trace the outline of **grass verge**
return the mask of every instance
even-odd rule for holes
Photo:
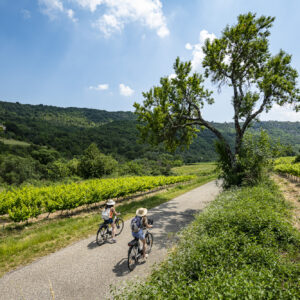
[[[115,290],[115,299],[275,299],[299,299],[300,291],[299,287],[300,265],[300,234],[291,224],[290,208],[284,200],[277,186],[272,181],[250,188],[235,189],[223,193],[181,233],[181,240],[176,248],[171,252],[166,261],[154,270],[146,282],[140,282],[132,283],[118,294]]]
[[[44,256],[92,234],[96,234],[99,224],[102,220],[99,212],[94,211],[85,215],[61,219],[44,220],[40,222],[0,229],[0,277],[6,273],[18,267],[29,263],[42,256]],[[139,200],[123,202],[117,207],[117,211],[122,213],[122,218],[127,219],[134,215],[137,208],[142,206],[149,209],[172,199],[177,196],[208,182],[216,178],[216,174],[209,174],[211,175],[201,176],[195,180],[187,184],[180,184],[165,191],[149,197],[145,197]]]

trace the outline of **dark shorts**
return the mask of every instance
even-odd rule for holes
[[[145,238],[144,234],[142,229],[141,229],[137,232],[132,232],[132,236],[139,239],[144,240]]]
[[[113,222],[113,218],[109,218],[108,220],[105,220],[105,223],[108,224],[112,224]]]

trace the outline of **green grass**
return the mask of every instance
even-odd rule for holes
[[[0,277],[9,271],[14,269],[19,266],[27,264],[33,261],[37,258],[53,252],[83,238],[87,237],[96,233],[99,224],[102,220],[99,211],[92,211],[85,215],[67,218],[59,219],[44,220],[40,222],[20,225],[0,229]],[[165,191],[157,194],[132,201],[125,201],[117,207],[117,211],[122,212],[122,218],[126,220],[134,215],[137,208],[142,206],[149,209],[174,198],[194,188],[210,181],[216,178],[215,174],[201,176],[189,183],[185,184],[180,184],[174,187],[169,188]]]
[[[0,141],[4,143],[5,144],[9,145],[22,146],[26,146],[24,147],[30,146],[30,144],[26,142],[16,140],[12,139],[10,139],[0,138]]]
[[[164,263],[153,272],[146,282],[131,283],[120,295],[115,292],[115,299],[257,299],[299,299],[300,291],[299,285],[300,271],[300,233],[291,225],[289,207],[285,202],[276,185],[272,181],[250,188],[236,189],[222,193],[219,197],[182,232],[179,244]]]
[[[212,174],[215,172],[216,167],[216,163],[212,162],[209,162],[205,163],[198,163],[187,165],[186,165],[179,167],[172,168],[172,172],[176,175],[180,176],[183,175],[194,175],[201,176],[205,175]]]

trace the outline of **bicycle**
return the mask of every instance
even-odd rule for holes
[[[139,238],[134,238],[133,240],[128,243],[129,248],[128,253],[128,267],[130,271],[132,271],[138,263],[140,258],[143,256],[143,250],[140,244]],[[153,235],[145,228],[142,229],[145,230],[145,236],[147,248],[146,249],[148,255],[151,251],[153,243]],[[151,226],[154,222],[151,220],[152,221],[148,222]]]
[[[96,239],[96,241],[99,246],[106,242],[109,237],[112,236],[112,230],[110,225],[107,221],[103,221],[105,222],[101,223],[97,232]],[[117,216],[114,217],[114,222],[116,226],[116,230],[115,235],[116,236],[120,235],[124,227],[124,220]]]

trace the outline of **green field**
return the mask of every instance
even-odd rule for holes
[[[37,222],[19,225],[10,225],[0,229],[0,276],[11,270],[21,265],[27,264],[33,261],[37,258],[56,251],[61,248],[65,247],[71,243],[96,233],[98,225],[101,221],[99,210],[92,209],[80,215],[75,215],[71,217],[60,217],[52,219],[47,219]],[[208,175],[199,175],[191,182],[174,186],[169,188],[164,192],[151,196],[146,196],[141,199],[123,201],[118,207],[118,211],[122,212],[122,218],[126,219],[132,217],[138,207],[142,206],[149,209],[172,199],[177,196],[208,182],[216,178],[216,173]],[[193,175],[198,170],[202,172],[206,169],[206,164],[196,164],[188,171],[185,166],[181,167],[183,171],[186,175]],[[181,173],[180,167],[176,170]]]
[[[186,165],[180,167],[176,167],[172,168],[172,172],[176,175],[180,176],[181,175],[197,175],[195,176],[211,174],[215,172],[216,168],[216,163],[212,162],[208,162],[206,163],[197,163]]]
[[[26,146],[24,147],[30,146],[30,144],[26,142],[16,140],[12,139],[10,139],[0,138],[0,142],[4,142],[2,143],[9,145],[22,146]]]
[[[84,205],[88,205],[114,198],[128,197],[138,192],[142,192],[152,190],[156,188],[173,184],[192,180],[196,176],[186,175],[184,176],[137,176],[86,180],[78,183],[60,184],[45,187],[25,186],[21,188],[13,188],[6,192],[0,193],[0,215],[4,215],[8,214],[12,221],[16,222],[25,221],[31,218],[47,213],[48,215],[57,211],[71,210]]]

